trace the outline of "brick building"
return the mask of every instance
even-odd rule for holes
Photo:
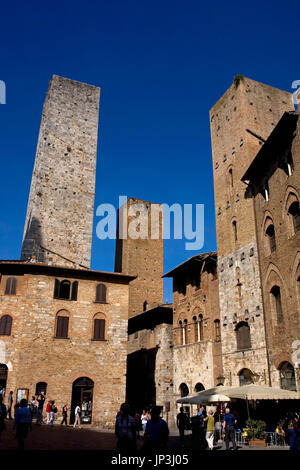
[[[254,201],[254,211],[260,271],[265,322],[269,369],[268,381],[270,385],[295,390],[300,387],[299,366],[299,352],[297,358],[297,350],[300,344],[300,216],[299,208],[300,184],[300,151],[299,116],[296,112],[285,112],[246,172],[242,179],[248,186],[245,194]]]

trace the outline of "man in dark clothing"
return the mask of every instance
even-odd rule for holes
[[[8,407],[7,411],[9,418],[9,420],[12,420],[13,419],[11,414],[13,403],[13,391],[10,391],[8,398]]]
[[[180,413],[178,413],[177,418],[177,426],[179,430],[180,440],[181,445],[184,445],[184,432],[186,428],[187,422],[187,417],[184,411],[183,407],[180,408]]]
[[[233,449],[233,450],[237,450],[237,447],[235,439],[235,425],[237,421],[235,416],[231,413],[229,408],[226,408],[225,413],[225,415],[223,421],[223,432],[225,432],[225,438],[226,450],[229,450],[229,444],[230,440],[232,441]]]
[[[0,396],[0,437],[1,439],[1,434],[2,432],[5,428],[5,421],[7,413],[6,407],[3,403],[3,398],[1,394]]]
[[[37,400],[38,402],[38,407],[37,412],[36,423],[37,425],[41,425],[43,420],[43,408],[45,400],[45,396],[41,394],[38,398]]]

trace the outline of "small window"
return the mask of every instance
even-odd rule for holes
[[[216,342],[220,342],[221,340],[221,335],[220,324],[220,320],[216,319],[218,320],[215,320],[214,325],[215,323],[215,340]]]
[[[232,168],[230,169],[229,170],[229,179],[230,187],[233,188],[233,172]]]
[[[300,218],[299,203],[298,201],[294,201],[290,206],[288,210],[288,214],[292,217],[294,234],[300,230]]]
[[[96,288],[96,302],[101,303],[106,303],[106,286],[103,284],[98,284]]]
[[[36,384],[35,395],[38,396],[42,394],[46,395],[47,387],[47,383],[43,382],[39,382]]]
[[[251,343],[250,328],[247,322],[241,322],[235,327],[237,346],[237,350],[241,350],[250,349],[251,347]]]
[[[144,301],[143,306],[143,310],[145,313],[146,309],[147,311],[148,305],[147,301]]]
[[[269,250],[270,252],[274,252],[276,249],[275,231],[274,226],[275,225],[271,224],[267,227],[266,231],[266,235],[268,239],[269,246]]]
[[[105,338],[105,320],[103,319],[97,318],[95,319],[94,320],[94,335],[93,339],[96,340],[104,340]]]
[[[56,337],[59,338],[68,338],[69,316],[65,316],[59,315],[58,317],[57,315],[56,333]]]
[[[233,230],[234,240],[236,243],[238,239],[237,230],[237,222],[235,221],[233,221],[232,224]]]
[[[283,322],[283,312],[282,307],[281,294],[280,287],[275,285],[276,286],[273,286],[270,292],[273,305],[273,310],[275,311],[278,324]]]
[[[55,299],[68,300],[72,300],[76,301],[77,299],[78,285],[78,281],[74,281],[72,284],[69,280],[64,280],[60,281],[57,279],[55,279],[54,293],[54,297]]]
[[[0,322],[0,335],[9,336],[11,335],[12,319],[13,318],[9,315],[5,315],[1,317]]]
[[[6,281],[5,295],[16,295],[16,291],[17,281],[15,277],[9,277]]]

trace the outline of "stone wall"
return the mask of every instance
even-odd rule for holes
[[[26,216],[21,259],[26,260],[34,256],[39,262],[51,262],[58,265],[90,267],[93,221],[98,123],[100,89],[92,86],[54,75],[50,83],[49,89],[44,104]]]
[[[77,280],[79,284],[77,301],[53,299],[55,277],[51,275],[33,274],[17,275],[17,295],[5,295],[6,274],[2,274],[0,288],[0,317],[5,314],[11,315],[13,319],[11,336],[1,336],[2,356],[9,369],[6,391],[13,390],[15,401],[17,388],[29,388],[29,397],[35,394],[36,383],[47,382],[47,398],[55,400],[60,414],[62,406],[65,402],[71,405],[72,385],[78,377],[88,377],[94,381],[93,407],[92,423],[103,428],[113,428],[116,413],[120,405],[125,399],[127,342],[128,283],[123,280],[113,279],[108,280],[102,273],[92,280],[80,277],[80,270],[75,277],[68,277],[69,281]],[[62,310],[66,311],[70,314],[68,339],[55,338],[56,313]],[[104,341],[93,341],[93,317],[101,311],[106,321],[106,335]],[[95,303],[96,284],[103,282],[107,288],[107,303]]]

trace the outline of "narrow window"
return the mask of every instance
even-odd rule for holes
[[[199,315],[198,328],[198,341],[204,340],[203,339],[203,315],[201,314]]]
[[[237,233],[237,223],[238,222],[234,221],[232,223],[234,237],[234,241],[237,242],[238,238]]]
[[[64,280],[60,282],[60,287],[59,298],[62,299],[67,299],[67,301],[70,297],[71,284],[70,281],[66,280]]]
[[[216,342],[220,342],[221,340],[220,322],[220,320],[216,319],[214,323],[215,323],[215,340]]]
[[[58,316],[57,318],[56,337],[59,338],[68,338],[68,331],[69,321],[69,317],[63,316]]]
[[[103,284],[98,284],[96,288],[96,302],[102,303],[106,303],[106,286]]]
[[[5,315],[1,317],[0,322],[0,335],[10,336],[11,334],[12,321],[12,317],[9,315]]]
[[[294,233],[298,232],[300,229],[300,216],[299,205],[299,201],[294,201],[290,206],[288,210],[288,214],[292,217]]]
[[[229,169],[229,177],[230,187],[233,188],[233,170],[231,169]]]
[[[266,235],[268,238],[269,248],[270,252],[274,252],[276,249],[275,231],[274,226],[273,224],[270,224],[266,230]]]
[[[105,338],[105,320],[96,318],[95,320],[94,318],[94,340],[104,340]]]
[[[251,347],[251,343],[250,328],[247,322],[241,322],[235,327],[237,346],[237,350],[241,350],[250,349]]]
[[[6,281],[5,295],[16,295],[16,289],[17,281],[15,277],[9,277]]]
[[[75,300],[76,302],[77,298],[78,286],[78,282],[76,281],[72,283],[72,287],[71,300]]]
[[[143,306],[143,311],[146,311],[147,309],[148,304],[147,301],[144,301]]]
[[[271,292],[271,296],[273,301],[273,307],[276,313],[277,321],[278,323],[282,323],[283,321],[283,314],[281,296],[280,287],[278,286],[273,286],[270,292]]]

